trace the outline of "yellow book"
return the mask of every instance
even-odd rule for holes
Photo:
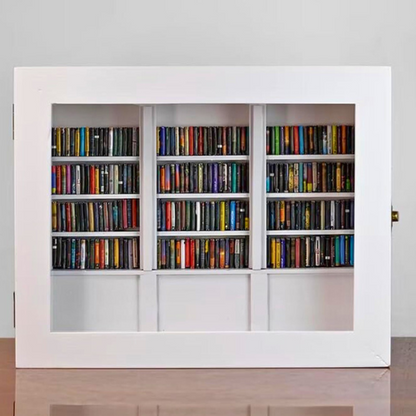
[[[99,166],[96,166],[94,170],[95,170],[95,194],[99,194],[100,192],[100,175]]]
[[[57,203],[58,202],[54,201],[52,203],[52,231],[57,231]]]
[[[284,135],[285,149],[285,153],[288,154],[290,153],[290,128],[289,126],[285,126],[284,129]]]
[[[308,230],[310,229],[310,204],[308,203],[306,204],[305,215],[305,229]]]
[[[281,249],[281,247],[280,238],[279,238],[277,239],[276,240],[276,247],[275,252],[276,258],[275,262],[276,264],[276,268],[280,268]]]
[[[93,202],[89,202],[88,204],[89,216],[89,230],[90,232],[94,232],[95,231],[94,226],[94,209]]]
[[[61,156],[62,155],[61,152],[62,147],[61,146],[61,128],[56,128],[56,154],[57,156]]]
[[[337,126],[335,125],[333,126],[332,127],[332,152],[333,154],[337,154]]]
[[[225,201],[221,201],[220,204],[220,231],[225,231]]]
[[[114,240],[114,268],[117,269],[119,268],[119,240],[120,239],[116,238]]]
[[[61,168],[61,179],[62,183],[61,192],[62,194],[66,194],[67,182],[66,184],[67,176],[66,169],[66,165],[62,165]]]
[[[89,128],[87,127],[85,127],[85,156],[89,157]]]
[[[271,268],[276,268],[276,264],[275,261],[276,257],[275,248],[276,244],[276,240],[275,238],[271,238],[270,241],[270,258]]]
[[[78,127],[75,131],[75,156],[80,156],[80,131]]]
[[[290,192],[290,193],[294,191],[294,168],[293,164],[290,164],[289,167],[289,175],[288,188],[288,192]]]
[[[249,230],[249,218],[246,213],[245,222],[245,230]]]
[[[336,168],[336,190],[337,192],[341,192],[341,163],[337,163]]]

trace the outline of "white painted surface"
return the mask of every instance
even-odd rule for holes
[[[389,70],[384,68],[209,68],[101,68],[97,78],[97,69],[20,69],[16,71],[16,220],[16,258],[25,260],[16,262],[18,303],[17,308],[17,366],[159,367],[308,366],[387,366],[390,360],[390,133],[390,91]],[[162,272],[162,279],[177,279],[182,282],[182,290],[159,291],[159,321],[162,303],[168,306],[161,322],[167,329],[198,332],[142,333],[49,334],[50,264],[50,130],[51,124],[50,107],[53,102],[151,103],[164,102],[197,102],[294,103],[327,103],[356,102],[357,155],[356,160],[356,264],[354,280],[354,332],[240,332],[241,321],[233,318],[225,333],[218,319],[206,318],[206,308],[201,312],[204,302],[196,303],[196,281],[174,272],[171,277]],[[251,283],[251,305],[248,292],[244,309],[241,288],[225,287],[219,311],[236,301],[238,316],[250,307],[252,320],[246,326],[264,325],[265,311],[254,303],[264,300],[265,283]],[[198,290],[202,300],[204,294],[210,299],[221,290],[221,284],[231,277],[231,273],[216,271],[210,279],[198,272],[203,284]],[[252,158],[252,171],[260,187],[265,158]],[[151,295],[150,306],[155,305],[155,289],[154,278],[158,272],[148,272],[152,277],[145,286]],[[190,303],[192,319],[202,313],[203,320],[189,322],[184,318],[183,301]],[[38,219],[36,229],[23,207],[36,198],[38,202],[33,208],[33,215]],[[148,228],[146,246],[152,238],[150,231],[154,225],[154,210],[149,210],[146,223]],[[148,151],[141,167],[151,167],[155,162],[155,154]],[[264,213],[264,197],[255,206],[258,223]],[[252,243],[258,248],[265,237],[257,228]],[[145,197],[150,206],[156,196],[150,184]],[[150,331],[154,329],[154,314],[149,314],[145,321]],[[372,192],[374,183],[384,183],[384,193]],[[253,111],[252,116],[261,124],[262,112]],[[378,157],[373,159],[373,149],[379,145]],[[29,164],[32,176],[25,175],[24,170]],[[40,137],[38,141],[30,140],[31,134]],[[253,271],[253,278],[266,273]],[[108,347],[104,350],[97,348],[104,342]],[[307,78],[307,88],[299,82]],[[376,286],[378,296],[370,296]],[[376,202],[378,207],[377,213],[372,208]],[[36,344],[30,341],[36,333]],[[155,129],[149,128],[149,137]]]
[[[250,283],[248,275],[223,275],[213,276],[208,273],[204,275],[190,275],[186,276],[166,275],[158,277],[158,301],[159,331],[196,331],[200,332],[213,331],[248,331],[250,327],[249,320],[250,310]]]
[[[138,331],[138,300],[137,294],[139,278],[132,276],[78,276],[74,275],[55,278],[52,283],[52,331],[57,332],[85,331],[90,332],[99,332]]]
[[[327,273],[322,275],[315,268],[315,274],[307,274],[299,275],[289,274],[269,275],[269,296],[270,330],[275,331],[353,331],[354,282],[353,273],[341,275]]]

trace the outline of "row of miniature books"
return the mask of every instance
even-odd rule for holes
[[[249,191],[249,163],[241,163],[231,162],[229,163],[182,163],[160,164],[157,167],[157,192],[162,194],[177,193],[245,193]]]
[[[158,239],[157,246],[157,269],[233,269],[248,268],[249,252],[249,247],[248,238],[210,238]]]
[[[102,232],[139,230],[140,222],[140,201],[137,199],[125,199],[121,200],[99,201],[84,201],[68,202],[52,201],[52,232]]]
[[[158,126],[156,130],[156,150],[158,156],[189,156],[200,155],[208,156],[245,155],[249,155],[249,126]],[[353,154],[355,146],[355,129],[353,125],[315,125],[311,126],[291,125],[282,126],[267,126],[266,131],[266,151],[267,155],[342,154]],[[51,137],[53,157],[134,156],[139,156],[139,127],[57,127],[52,129]]]
[[[139,127],[88,127],[57,127],[52,129],[52,157],[85,157],[108,156],[139,156]]]
[[[228,230],[233,231],[249,230],[249,201],[229,200],[201,201],[191,201],[189,200],[175,201],[162,200],[158,199],[157,206],[157,231],[224,231]]]
[[[138,269],[140,266],[140,247],[138,238],[70,238],[58,237],[52,239],[52,265],[53,269],[85,270],[97,269]]]
[[[267,200],[267,230],[331,230],[354,229],[354,200],[314,200],[310,201],[280,200]]]
[[[124,163],[126,164],[76,164],[52,165],[52,194],[62,195],[103,194],[136,194],[140,192],[140,169],[138,164]]]
[[[266,130],[266,155],[303,155],[312,154],[316,155],[347,154],[354,154],[355,142],[355,128],[351,125],[326,125],[304,126],[299,125],[289,126],[268,126]]]
[[[318,162],[284,163],[267,163],[266,172],[266,192],[271,193],[298,193],[321,192],[350,192],[354,191],[354,163],[350,163],[332,162],[334,163]]]
[[[249,128],[246,126],[193,126],[171,127],[159,126],[157,129],[156,135],[158,156],[192,156],[197,155],[201,156],[216,155],[226,156],[227,155],[249,155]]]
[[[323,236],[315,235],[317,236],[293,237],[283,237],[281,238],[269,237],[267,244],[267,267],[272,269],[279,268],[301,268],[324,267],[350,267],[354,265],[354,235]]]

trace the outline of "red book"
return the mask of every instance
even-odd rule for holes
[[[99,267],[100,269],[104,269],[105,267],[105,244],[104,239],[101,239],[99,243],[99,255],[100,253],[99,260]]]
[[[127,213],[127,200],[123,200],[122,203],[122,219],[123,229],[127,229],[128,227],[128,223],[127,218],[128,220]]]
[[[90,194],[95,194],[95,171],[94,166],[91,166],[90,169]],[[118,184],[117,185],[118,187]]]
[[[71,226],[71,207],[69,202],[67,202],[66,204],[65,202],[66,216],[66,230],[67,232],[71,232],[72,231]]]
[[[191,126],[189,126],[189,155],[192,156],[194,155],[194,136],[193,127]]]
[[[193,238],[190,242],[190,267],[191,269],[195,269],[195,241]]]
[[[185,268],[190,268],[190,240],[188,239],[186,239],[185,244]]]
[[[166,213],[165,212],[166,218],[166,231],[171,231],[171,203],[170,201],[166,201],[165,209]]]
[[[297,126],[295,126],[293,127],[294,131],[294,150],[295,154],[299,154],[299,127]]]
[[[209,255],[210,257],[210,267],[211,269],[215,268],[215,241],[214,239],[210,239]]]
[[[297,237],[295,243],[295,264],[296,268],[300,268],[300,237]]]
[[[61,167],[59,164],[56,168],[56,192],[58,195],[62,193],[61,180]]]
[[[203,127],[199,127],[198,145],[198,155],[203,155]]]
[[[134,199],[132,201],[132,228],[137,228],[137,201],[138,200]]]

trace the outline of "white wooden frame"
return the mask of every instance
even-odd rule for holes
[[[16,336],[16,359],[18,367],[350,367],[381,367],[390,365],[391,183],[391,109],[390,72],[389,68],[271,67],[126,67],[122,68],[19,68],[15,70],[15,176]],[[356,171],[355,206],[354,331],[268,332],[267,288],[269,271],[263,269],[265,236],[264,215],[256,214],[251,219],[251,269],[229,272],[250,276],[250,332],[157,332],[157,317],[154,312],[157,301],[157,278],[167,272],[153,271],[155,242],[154,207],[143,214],[142,243],[142,271],[127,274],[140,276],[140,332],[118,333],[67,333],[51,332],[51,296],[50,245],[50,137],[52,104],[142,104],[142,116],[150,115],[155,104],[181,103],[252,104],[250,125],[254,135],[260,135],[264,127],[264,104],[356,104]],[[255,179],[251,178],[252,200],[265,205],[264,188],[258,172]],[[252,162],[264,167],[264,154],[251,146]],[[142,141],[141,159],[155,157],[151,148],[146,148],[146,140]],[[154,135],[156,125],[143,122],[141,134]],[[144,185],[141,196],[154,201],[154,189]],[[150,174],[153,163],[146,159],[145,176]]]

